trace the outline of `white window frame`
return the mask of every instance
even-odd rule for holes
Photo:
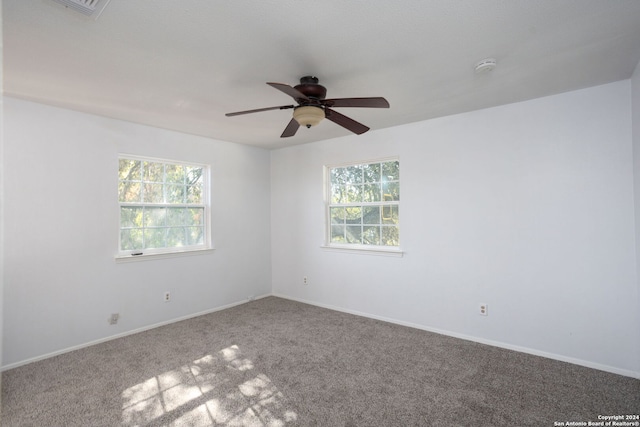
[[[330,202],[332,198],[331,189],[331,169],[344,167],[397,161],[400,163],[400,157],[389,157],[335,164],[325,165],[323,170],[325,217],[324,243],[321,247],[328,250],[349,253],[394,256],[402,256],[404,253],[400,246],[400,238],[398,246],[370,245],[351,243],[337,243],[331,241],[331,207],[336,206]],[[354,206],[396,206],[400,207],[400,200],[388,202],[381,201],[371,202],[364,202],[352,204]],[[400,225],[400,220],[398,217],[398,228]],[[397,182],[401,182],[400,178]]]
[[[118,245],[115,259],[119,262],[125,261],[144,260],[206,253],[213,250],[211,234],[211,205],[210,201],[211,187],[211,168],[208,164],[179,160],[136,155],[121,152],[118,156],[118,165],[121,159],[152,162],[202,168],[202,203],[198,204],[185,203],[181,204],[133,202],[120,202],[118,193],[116,194],[118,225]],[[176,247],[127,250],[121,250],[121,209],[124,206],[165,207],[178,206],[187,208],[192,207],[203,208],[203,243],[199,245],[193,245]],[[120,182],[119,177],[116,170],[116,184]]]

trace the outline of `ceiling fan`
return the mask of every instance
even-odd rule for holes
[[[332,109],[334,107],[388,108],[389,104],[385,98],[381,97],[351,98],[341,98],[325,99],[326,93],[326,88],[318,83],[319,78],[311,76],[305,76],[300,79],[300,83],[294,87],[286,84],[268,82],[267,84],[279,90],[292,97],[298,105],[287,105],[263,108],[224,114],[228,117],[271,110],[294,109],[293,117],[282,133],[281,138],[294,136],[300,126],[310,127],[318,124],[325,118],[339,125],[356,134],[361,134],[369,130],[368,127]]]

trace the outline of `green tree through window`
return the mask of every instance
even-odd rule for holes
[[[120,209],[120,223],[119,250],[120,254],[162,253],[200,249],[209,247],[207,236],[207,215],[208,207],[206,197],[208,190],[208,166],[187,164],[154,159],[127,157],[120,157],[118,175],[119,179],[118,198]]]
[[[347,245],[399,246],[400,165],[398,159],[379,162],[328,168],[329,187],[328,207],[329,225],[328,236],[330,244]]]

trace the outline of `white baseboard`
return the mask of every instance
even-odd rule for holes
[[[593,362],[538,350],[497,341],[467,335],[413,323],[357,311],[311,301],[276,293],[272,293],[273,296],[303,303],[332,310],[400,325],[461,339],[524,353],[543,357],[616,374],[633,378],[640,379],[640,372],[618,368]]]
[[[273,296],[336,311],[409,327],[465,340],[543,357],[616,374],[633,378],[640,379],[640,372],[631,371],[580,359],[565,356],[529,348],[467,335],[413,323],[343,308],[326,304],[319,303],[278,293],[269,293],[252,298],[255,300],[261,299],[269,296]],[[0,372],[87,347],[170,324],[177,322],[223,310],[250,302],[246,300],[237,302],[162,322],[114,335],[32,358],[9,364],[1,367]]]
[[[63,349],[6,365],[0,368],[0,372],[8,370],[46,359],[80,349],[95,345],[142,332],[181,321],[208,314],[230,308],[270,296],[271,293],[253,297],[251,300],[244,300],[207,310],[191,314],[139,328],[103,338]]]

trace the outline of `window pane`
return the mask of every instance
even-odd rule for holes
[[[128,250],[143,249],[143,236],[142,229],[128,229],[124,230],[121,230],[121,250]]]
[[[164,203],[163,187],[165,187],[161,184],[144,184],[144,193],[143,202],[148,203]]]
[[[167,208],[166,219],[166,226],[181,226],[185,224],[185,216],[186,210],[183,208]]]
[[[362,169],[361,165],[355,165],[353,166],[349,166],[345,168],[346,174],[346,179],[351,183],[362,183],[363,181],[363,176]]]
[[[363,189],[362,185],[350,185],[346,187],[346,200],[342,201],[342,203],[353,203],[362,202],[362,197]]]
[[[204,244],[204,232],[203,227],[187,227],[187,241],[189,245],[200,245]]]
[[[166,222],[166,208],[161,208],[145,207],[144,210],[144,221],[143,223],[144,227],[150,227],[165,226]]]
[[[166,240],[167,228],[145,228],[144,231],[144,248],[162,248],[166,247]]]
[[[399,246],[399,231],[398,227],[394,226],[382,226],[382,245],[391,246]]]
[[[201,185],[202,183],[202,175],[203,169],[199,167],[187,167],[186,170],[186,175],[187,181],[186,183],[190,185]]]
[[[119,182],[119,202],[141,202],[141,187],[140,182]]]
[[[361,237],[362,227],[360,226],[346,226],[346,239],[347,243],[361,243],[362,239]]]
[[[202,189],[201,185],[193,185],[187,187],[187,203],[196,204],[201,204],[202,202]]]
[[[331,168],[331,185],[343,186],[349,183],[362,183],[362,169],[360,165],[354,165],[354,166],[335,168]]]
[[[364,187],[363,202],[376,202],[380,201],[381,197],[381,188],[380,184],[365,184]]]
[[[398,224],[399,214],[399,206],[382,206],[382,214],[383,224]]]
[[[169,183],[184,184],[185,178],[185,170],[184,166],[180,165],[170,164],[166,164],[165,167],[166,178],[165,182]]]
[[[164,163],[150,162],[144,161],[144,169],[143,180],[147,182],[163,182],[164,172]]]
[[[141,161],[134,160],[128,159],[119,159],[119,180],[130,181],[141,180]]]
[[[173,227],[168,229],[167,234],[167,247],[178,247],[185,246],[187,241],[186,236],[186,231],[185,227]]]
[[[383,180],[393,181],[394,179],[395,181],[399,180],[399,161],[393,161],[389,162],[382,163],[382,172]]]
[[[363,224],[380,224],[380,206],[364,206],[363,209]]]
[[[373,183],[380,182],[380,163],[375,163],[373,164],[363,165],[364,183]]]
[[[185,185],[166,185],[167,195],[167,203],[172,204],[181,204],[185,203]]]
[[[332,224],[343,224],[345,219],[345,211],[343,207],[334,207],[330,208],[330,219]]]
[[[332,225],[331,228],[331,242],[340,243],[344,243],[345,241],[344,232],[345,234],[345,227],[342,225]]]
[[[186,210],[185,225],[204,225],[204,208],[190,208]]]
[[[380,230],[379,226],[363,226],[363,232],[362,236],[363,244],[374,245],[380,245],[380,234],[379,230]]]
[[[346,172],[344,168],[332,168],[330,171],[330,179],[332,187],[335,186],[342,186],[347,182],[346,177]]]
[[[347,207],[346,209],[345,207],[345,212],[346,216],[345,217],[347,224],[360,224],[362,221],[362,208],[360,207]]]
[[[346,203],[348,198],[346,190],[346,186],[335,186],[337,187],[332,187],[331,194],[331,203],[337,204],[342,203]]]
[[[123,228],[138,227],[142,227],[143,208],[137,207],[121,207],[120,214],[120,227]]]
[[[399,193],[400,191],[400,187],[398,182],[387,182],[383,184],[384,201],[397,201],[401,199]]]

